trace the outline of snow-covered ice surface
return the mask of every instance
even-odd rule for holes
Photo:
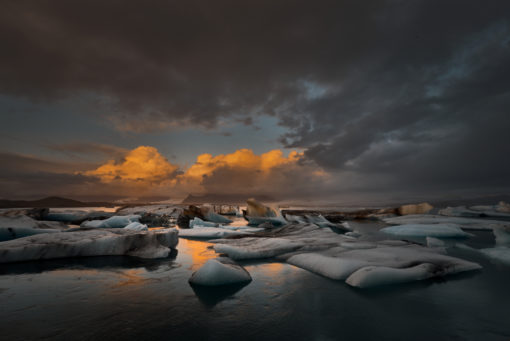
[[[430,215],[424,214],[422,215],[412,215],[392,217],[382,219],[388,224],[394,225],[415,224],[455,224],[466,230],[491,230],[496,226],[510,225],[510,222],[491,219],[477,218],[452,217],[437,215]]]
[[[228,229],[217,227],[199,227],[201,226],[187,229],[179,229],[179,237],[185,238],[189,238],[212,239],[223,238],[233,236],[240,236],[249,235],[251,232],[235,231],[237,230]]]
[[[471,236],[470,234],[463,231],[459,226],[452,224],[408,224],[404,225],[400,225],[387,227],[380,230],[385,233],[396,235],[403,237],[429,237],[452,238],[463,238]]]
[[[38,221],[26,216],[20,215],[22,216],[6,217],[0,216],[0,241],[4,241],[38,234],[45,233],[54,233],[62,231],[68,228],[68,226],[60,222],[50,221]]]
[[[121,229],[76,229],[72,231],[39,234],[0,243],[0,263],[5,263],[59,258],[114,255],[125,255],[146,258],[159,258],[168,256],[171,248],[175,248],[178,242],[178,231],[174,229],[166,229],[157,231],[143,232]]]
[[[440,215],[456,217],[474,217],[472,218],[480,217],[484,217],[495,218],[499,219],[510,220],[510,213],[506,212],[507,211],[502,212],[497,210],[485,210],[483,211],[470,209],[464,206],[458,206],[456,207],[449,207],[439,210]]]
[[[213,286],[228,285],[232,284],[243,283],[251,281],[252,279],[250,275],[243,267],[226,257],[221,257],[209,260],[201,267],[197,271],[193,273],[189,281],[192,285]]]
[[[478,264],[442,254],[441,250],[432,249],[408,242],[395,240],[365,241],[338,234],[329,229],[322,228],[312,224],[290,224],[281,228],[272,230],[267,237],[262,236],[233,239],[212,240],[215,244],[214,249],[217,253],[224,254],[235,260],[275,258],[334,279],[345,279],[357,270],[370,266],[400,269],[410,268],[420,264],[431,264],[431,266],[424,266],[412,271],[394,273],[403,274],[394,280],[399,283],[406,278],[410,280],[417,280],[421,278],[429,278],[454,273],[480,269]],[[391,282],[387,275],[392,273],[383,269],[380,282],[374,279],[366,280],[367,284],[357,285],[358,279],[346,283],[364,287],[379,284],[387,284]],[[427,274],[422,275],[426,268],[430,270]],[[356,279],[365,277],[357,274]],[[419,271],[421,276],[415,276]]]
[[[196,217],[189,221],[189,226],[190,228],[199,227],[217,227],[219,224],[215,222],[205,221],[197,217]]]
[[[148,231],[148,227],[146,224],[142,224],[138,222],[133,222],[124,227],[124,229],[128,230],[139,231]]]
[[[81,225],[82,227],[97,228],[121,228],[125,227],[134,222],[138,222],[141,217],[140,215],[127,215],[125,216],[113,216],[107,219],[101,220],[96,220],[84,221]]]

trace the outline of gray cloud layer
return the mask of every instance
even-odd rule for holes
[[[349,186],[340,180],[338,189],[420,191],[450,189],[498,189],[510,187],[510,61],[510,3],[506,1],[233,1],[153,1],[147,4],[131,1],[41,1],[4,1],[0,15],[0,35],[3,45],[0,61],[0,93],[45,101],[93,94],[112,113],[107,117],[120,129],[144,132],[191,125],[212,128],[225,119],[248,120],[255,115],[274,115],[289,132],[280,139],[284,146],[305,148],[305,157],[334,173],[349,174]]]

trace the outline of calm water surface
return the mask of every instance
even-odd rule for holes
[[[0,265],[0,340],[54,339],[65,340],[100,340],[150,339],[203,340],[413,340],[510,340],[510,274],[508,266],[492,262],[470,251],[453,249],[450,254],[478,262],[484,267],[482,271],[412,284],[368,290],[353,289],[342,282],[330,280],[286,264],[253,262],[242,263],[254,278],[250,284],[213,290],[194,290],[187,282],[192,272],[208,259],[216,256],[207,242],[180,239],[177,253],[165,260],[142,260],[126,257],[98,257]],[[472,247],[487,247],[494,243],[491,232],[476,232],[477,236],[468,242]],[[382,238],[377,231],[381,225],[373,224],[355,224],[358,230],[364,230],[368,239]]]

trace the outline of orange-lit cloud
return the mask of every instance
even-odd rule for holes
[[[179,167],[173,165],[164,157],[160,154],[156,148],[148,146],[140,146],[127,153],[122,161],[118,162],[111,160],[94,170],[84,172],[85,175],[97,177],[103,182],[107,183],[116,180],[131,182],[136,181],[151,183],[158,183],[172,177]]]
[[[286,157],[281,150],[274,150],[258,155],[249,149],[241,149],[229,154],[222,154],[215,156],[208,154],[202,154],[198,156],[195,163],[187,169],[178,171],[178,167],[172,164],[153,147],[141,146],[129,152],[121,162],[111,160],[94,170],[88,171],[82,174],[100,179],[104,183],[115,185],[117,190],[122,187],[124,193],[129,192],[129,187],[136,187],[136,191],[150,192],[154,194],[183,195],[189,194],[216,193],[279,194],[283,193],[288,194],[308,192],[312,191],[318,183],[324,183],[328,178],[328,174],[315,165],[301,162],[304,153],[293,151]]]

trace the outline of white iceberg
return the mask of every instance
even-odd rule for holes
[[[285,218],[288,222],[295,223],[305,223],[307,222],[305,218],[301,216],[297,215],[286,214],[285,217]]]
[[[178,231],[174,229],[167,229],[155,231],[141,232],[122,229],[79,229],[71,232],[45,233],[17,239],[0,243],[0,263],[4,263],[37,260],[73,257],[119,255],[125,255],[146,258],[162,258],[168,256],[171,248],[175,248],[178,242]]]
[[[408,268],[398,268],[370,266],[359,269],[347,278],[346,283],[352,286],[362,288],[393,284],[403,283],[427,279],[436,276],[435,272],[436,266],[432,264],[424,263]]]
[[[426,242],[428,247],[435,248],[440,247],[444,247],[445,245],[444,241],[441,240],[437,238],[431,237],[426,237]]]
[[[0,216],[0,241],[4,241],[38,234],[45,233],[53,233],[60,232],[68,228],[68,226],[60,222],[50,221],[39,221],[23,215],[10,217]]]
[[[191,229],[179,229],[179,237],[188,238],[214,239],[224,238],[232,236],[239,236],[248,235],[252,233],[245,231],[238,231],[216,227],[196,227]]]
[[[212,240],[214,250],[218,253],[225,254],[234,260],[265,258],[274,258],[333,279],[342,280],[348,277],[357,270],[368,266],[383,267],[398,269],[410,268],[422,264],[434,264],[434,272],[427,272],[427,278],[481,268],[478,264],[445,255],[435,248],[429,248],[408,242],[396,240],[387,240],[370,242],[354,240],[350,237],[310,224],[289,224],[282,227],[271,230],[270,236],[248,237],[232,239]],[[349,284],[355,285],[359,282],[353,280]]]
[[[128,230],[139,231],[148,231],[148,226],[144,224],[142,224],[138,222],[133,222],[124,227],[124,229]]]
[[[305,216],[308,222],[314,224],[315,224],[320,227],[338,227],[338,225],[332,223],[326,219],[326,218],[319,214],[320,215],[307,215]]]
[[[197,217],[196,217],[189,221],[189,226],[190,228],[199,227],[217,227],[218,225],[218,223],[213,222],[205,221]]]
[[[138,222],[141,217],[140,215],[128,215],[124,216],[113,216],[107,219],[103,220],[98,220],[84,221],[81,225],[81,227],[98,228],[122,228],[134,222]]]
[[[452,217],[437,215],[409,215],[408,216],[404,216],[385,218],[382,220],[388,224],[394,225],[415,224],[455,224],[464,229],[477,230],[492,230],[496,226],[505,225],[510,224],[507,222],[489,219],[479,218]]]
[[[496,219],[510,220],[510,213],[507,213],[504,209],[496,210],[484,211],[469,209],[464,206],[459,206],[457,207],[448,207],[439,211],[439,215],[458,217],[470,217],[474,218],[485,217]]]
[[[479,251],[486,256],[493,259],[501,262],[505,264],[510,265],[510,249],[509,247],[501,246],[497,246],[499,247],[480,249]]]
[[[252,279],[250,275],[243,267],[229,259],[224,257],[220,257],[218,258],[209,260],[201,267],[197,271],[193,273],[189,281],[192,285],[212,286],[227,285],[232,284],[243,283],[251,281]]]
[[[428,237],[451,238],[463,238],[471,236],[471,234],[464,232],[459,226],[452,224],[408,224],[404,225],[400,225],[388,227],[381,229],[381,231],[388,234],[397,235],[403,237]]]
[[[244,217],[249,221],[249,225],[256,226],[266,223],[268,223],[274,226],[278,226],[285,225],[287,222],[281,213],[281,211],[275,207],[267,206],[264,205],[254,199],[248,199],[247,202],[246,216]]]

